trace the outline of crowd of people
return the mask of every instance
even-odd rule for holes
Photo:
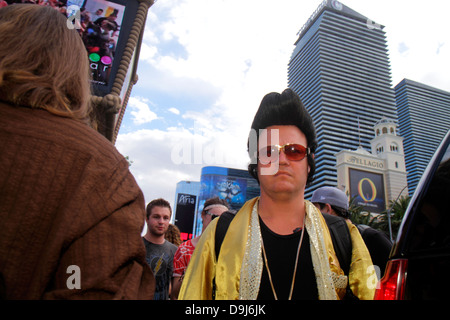
[[[207,199],[202,211],[203,231],[199,237],[180,243],[177,228],[170,224],[172,209],[166,200],[157,198],[145,205],[143,194],[129,170],[128,162],[106,139],[89,126],[89,63],[82,40],[77,32],[66,27],[66,19],[51,7],[22,4],[6,6],[0,10],[0,173],[0,296],[7,299],[175,299],[316,300],[373,299],[375,289],[373,284],[374,262],[383,268],[391,244],[372,232],[369,241],[364,232],[348,220],[348,198],[337,188],[317,190],[310,202],[304,198],[305,187],[314,180],[315,163],[314,156],[317,146],[313,121],[300,99],[291,89],[267,94],[262,100],[250,128],[257,133],[257,148],[249,150],[250,163],[248,169],[260,186],[260,196],[246,202],[237,213],[230,213],[227,202],[219,198]],[[346,264],[335,243],[340,243],[350,248]],[[335,229],[329,222],[329,215],[344,223],[345,229]],[[147,223],[147,233],[142,237],[143,223]],[[278,170],[267,171],[274,163]]]

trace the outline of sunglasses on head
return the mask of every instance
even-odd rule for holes
[[[289,143],[281,146],[279,145],[274,145],[265,147],[259,150],[259,158],[262,163],[267,164],[278,159],[281,149],[285,154],[287,159],[291,161],[299,161],[303,160],[306,156],[310,154],[310,149],[298,144]]]
[[[211,220],[213,220],[218,217],[219,217],[219,216],[212,213],[211,213],[207,210],[206,212],[205,210],[205,215],[210,215],[211,216]]]

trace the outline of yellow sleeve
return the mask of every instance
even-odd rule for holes
[[[377,281],[376,276],[370,254],[356,226],[349,222],[347,222],[351,236],[352,242],[352,261],[350,266],[349,277],[350,288],[352,289],[353,294],[357,296],[361,300],[373,300]]]
[[[179,299],[190,300],[212,300],[212,283],[215,276],[216,278],[216,300],[234,300],[239,298],[240,287],[240,275],[247,241],[250,219],[252,210],[257,200],[257,197],[246,202],[233,219],[223,240],[219,260],[218,262],[215,255],[215,236],[216,228],[219,218],[213,220],[204,231],[195,249],[192,257],[189,263],[182,285]]]
[[[203,232],[196,247],[186,270],[185,276],[182,283],[179,296],[179,300],[212,300],[212,282],[215,275],[216,260],[215,253],[215,232],[218,219],[214,219]]]

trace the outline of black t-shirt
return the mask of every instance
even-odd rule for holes
[[[169,285],[172,277],[173,269],[173,257],[178,247],[166,240],[163,244],[155,244],[150,242],[146,239],[142,237],[146,250],[146,260],[153,272],[155,278],[156,284],[154,296],[154,300],[165,300],[169,299]]]
[[[263,240],[273,284],[279,300],[287,300],[290,292],[297,251],[301,235],[301,230],[290,235],[279,235],[273,232],[260,219],[261,233]],[[297,271],[292,298],[292,300],[318,300],[318,293],[315,275],[312,262],[308,231],[305,229],[297,267]],[[260,300],[274,300],[274,297],[266,267],[263,261],[264,265],[258,298]]]

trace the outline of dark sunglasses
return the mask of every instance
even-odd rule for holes
[[[265,164],[278,160],[278,157],[282,149],[285,154],[287,159],[291,161],[299,161],[303,160],[306,156],[310,154],[310,149],[298,144],[293,144],[289,143],[282,146],[278,145],[274,145],[265,147],[259,150],[259,158],[262,163]]]

